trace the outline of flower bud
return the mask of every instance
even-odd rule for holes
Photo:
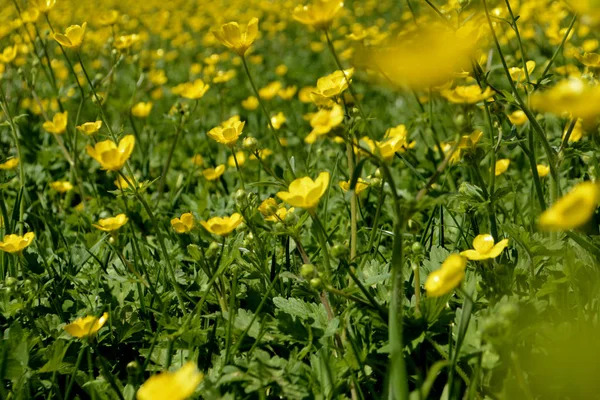
[[[252,151],[256,149],[258,145],[258,143],[257,139],[251,136],[248,136],[243,140],[242,144],[243,148],[247,150]]]
[[[336,258],[343,258],[347,256],[348,252],[348,248],[345,246],[339,244],[335,244],[331,249],[331,254]]]
[[[314,265],[312,264],[303,264],[300,269],[300,273],[303,278],[308,279],[314,276],[316,269]]]
[[[310,281],[310,285],[315,289],[319,289],[322,285],[322,280],[319,278],[312,278]]]

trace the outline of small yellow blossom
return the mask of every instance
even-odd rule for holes
[[[285,88],[278,91],[278,95],[281,99],[285,100],[289,100],[290,99],[295,95],[297,91],[297,87],[295,86],[290,86]]]
[[[539,177],[545,177],[549,174],[550,170],[549,166],[541,164],[538,164],[536,167],[537,172]]]
[[[10,46],[10,47],[3,48],[5,49],[0,53],[0,63],[10,64],[16,57],[17,55],[17,46]]]
[[[119,142],[118,146],[111,140],[103,141],[96,143],[94,147],[88,145],[86,148],[86,152],[99,163],[104,170],[117,171],[122,168],[131,155],[135,144],[135,137],[132,135],[125,135]]]
[[[56,0],[35,0],[33,3],[34,7],[36,7],[39,11],[43,13],[47,13],[55,6],[56,2]]]
[[[97,132],[98,132],[100,128],[101,128],[103,123],[101,120],[98,120],[94,122],[87,122],[81,125],[77,126],[77,130],[87,135],[92,135]]]
[[[174,230],[178,233],[187,233],[191,231],[194,226],[194,216],[190,213],[184,213],[178,218],[174,218],[171,220],[171,224]]]
[[[441,95],[451,102],[458,104],[474,104],[484,100],[490,97],[494,94],[493,90],[489,87],[483,90],[477,85],[472,85],[468,86],[458,86],[453,89],[448,89],[442,90]]]
[[[140,102],[136,104],[131,108],[131,114],[135,117],[140,118],[144,118],[148,117],[151,111],[153,106],[153,102]]]
[[[508,115],[508,117],[511,123],[517,126],[520,126],[524,124],[528,121],[528,119],[526,115],[523,111],[519,110],[517,110]]]
[[[54,190],[59,193],[64,193],[69,191],[73,189],[73,185],[68,181],[56,181],[50,183],[50,187]]]
[[[569,143],[576,142],[580,141],[583,137],[584,134],[583,121],[581,118],[578,118],[568,140]],[[565,126],[563,133],[563,138],[564,138],[568,131],[570,126],[570,123]]]
[[[369,187],[369,183],[363,179],[359,178],[355,186],[354,192],[355,190],[356,195],[358,195],[362,192]],[[340,188],[345,192],[348,192],[350,189],[350,181],[340,181],[339,184]]]
[[[347,89],[353,75],[355,69],[351,68],[343,71],[338,70],[326,76],[319,78],[317,82],[317,90],[313,93],[328,98],[341,95],[343,91]]]
[[[511,77],[513,81],[518,82],[524,82],[526,78],[526,75],[523,68],[517,67],[513,67],[508,69]],[[529,74],[530,76],[536,66],[536,65],[535,61],[531,61],[531,60],[526,62],[526,67],[528,76]]]
[[[572,117],[581,118],[585,121],[593,119],[600,114],[600,109],[597,104],[600,104],[600,85],[591,85],[580,79],[572,78],[560,82],[552,88],[543,92],[533,94],[531,98],[531,103],[534,108],[540,111],[553,113],[560,116],[564,113],[570,113]]]
[[[54,39],[61,45],[70,48],[77,49],[81,46],[84,36],[87,25],[88,24],[84,22],[81,26],[77,25],[72,25],[67,28],[64,34],[58,33],[54,33]]]
[[[275,72],[277,75],[282,76],[286,75],[288,71],[288,67],[284,64],[281,64],[276,67]]]
[[[4,162],[5,163],[0,163],[0,170],[12,170],[16,168],[18,166],[19,162],[19,158],[18,158],[14,157],[16,158],[11,158]]]
[[[10,253],[19,253],[27,247],[32,243],[35,237],[35,232],[29,232],[22,236],[14,234],[5,235],[2,241],[0,241],[0,250]]]
[[[196,154],[191,158],[192,164],[193,164],[200,167],[204,165],[204,161],[202,156],[200,154]]]
[[[324,195],[328,188],[330,175],[329,172],[321,172],[314,182],[310,177],[305,177],[297,179],[290,183],[287,193],[283,191],[277,193],[277,196],[284,201],[294,207],[303,208],[309,210],[316,208],[319,202],[320,198]]]
[[[164,372],[154,375],[144,382],[137,391],[136,400],[184,400],[190,397],[194,392],[203,379],[203,374],[199,372],[196,366],[193,362],[188,362],[174,372]]]
[[[224,164],[220,164],[214,168],[208,168],[203,170],[202,173],[205,178],[210,181],[213,181],[219,179],[223,174],[225,170],[225,166]]]
[[[250,96],[241,102],[242,107],[247,110],[251,111],[257,109],[259,105],[258,99],[254,96]]]
[[[193,82],[189,82],[183,85],[180,95],[185,98],[190,99],[196,100],[202,98],[207,91],[210,87],[210,85],[206,84],[200,79],[197,79]]]
[[[583,64],[588,67],[593,68],[600,68],[600,54],[594,53],[587,53],[587,52],[582,55],[576,54],[576,58]]]
[[[258,34],[258,18],[252,18],[245,28],[242,30],[237,22],[230,22],[223,25],[217,30],[211,31],[214,35],[222,44],[236,52],[238,55],[243,56],[255,40]]]
[[[236,158],[237,160],[238,166],[241,167],[245,164],[246,160],[246,154],[242,151],[237,151],[235,154],[235,159],[232,155],[228,157],[228,161],[227,163],[230,167],[234,168],[236,167]]]
[[[200,221],[201,225],[209,232],[221,236],[226,236],[232,232],[237,226],[241,224],[243,220],[242,216],[238,213],[235,213],[230,216],[222,217],[214,217],[206,221]]]
[[[344,121],[344,112],[342,107],[335,103],[331,109],[321,109],[310,117],[310,124],[313,129],[304,140],[308,144],[314,143],[319,136],[325,135]]]
[[[94,335],[96,333],[102,328],[108,319],[108,313],[105,312],[100,318],[93,316],[88,316],[81,318],[76,319],[75,321],[65,326],[64,328],[72,337],[82,338]]]
[[[425,289],[429,297],[438,297],[446,294],[456,288],[465,277],[466,263],[466,259],[458,254],[451,254],[442,264],[440,269],[430,273],[425,283]]]
[[[276,96],[279,92],[281,90],[282,86],[281,82],[277,81],[273,81],[262,88],[258,90],[260,98],[266,100],[270,100]]]
[[[54,134],[61,134],[65,132],[67,127],[68,119],[68,112],[64,111],[63,113],[56,113],[53,117],[52,121],[45,121],[43,124],[43,128],[47,131]]]
[[[128,222],[128,217],[124,214],[119,214],[116,216],[103,219],[99,219],[98,224],[93,224],[94,227],[105,232],[109,232],[117,230]]]
[[[578,184],[549,208],[543,212],[539,219],[539,224],[541,228],[551,231],[562,231],[574,229],[583,225],[589,221],[600,203],[600,186],[595,182],[588,181]]]
[[[313,2],[305,6],[300,5],[295,8],[292,15],[294,19],[305,25],[311,26],[316,29],[327,29],[332,23],[335,17],[343,7],[344,5],[343,1],[339,0],[313,0]]]
[[[479,234],[473,241],[473,245],[474,249],[467,250],[459,253],[470,260],[482,260],[495,258],[501,254],[504,249],[508,246],[509,239],[504,239],[495,244],[494,238],[489,234]]]
[[[274,129],[277,130],[281,128],[281,127],[287,120],[283,112],[280,112],[275,115],[271,117],[271,123]]]
[[[212,129],[207,133],[208,136],[219,143],[229,146],[235,145],[239,137],[242,133],[245,123],[238,120],[226,121],[219,126]]]
[[[119,15],[118,11],[114,10],[109,10],[105,12],[102,12],[98,17],[98,21],[100,25],[107,26],[115,25],[118,19]]]
[[[498,176],[506,172],[510,164],[510,159],[501,159],[496,161],[495,168],[495,176]]]

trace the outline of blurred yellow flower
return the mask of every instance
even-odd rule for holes
[[[147,118],[151,111],[153,106],[153,102],[138,102],[138,103],[134,105],[131,109],[131,114],[136,117],[139,118]]]
[[[540,228],[550,231],[562,231],[574,229],[583,225],[589,221],[600,203],[600,186],[595,182],[588,181],[578,184],[549,208],[540,215],[539,222]]]
[[[581,140],[584,134],[583,124],[583,120],[580,118],[578,118],[568,140],[569,143],[573,142],[577,142]],[[565,127],[563,133],[563,138],[564,138],[570,126],[569,122]]]
[[[210,181],[213,181],[219,179],[223,174],[225,170],[225,166],[224,164],[220,164],[214,168],[208,168],[203,170],[202,173],[205,178]]]
[[[243,220],[242,216],[238,213],[235,213],[230,216],[222,217],[214,217],[206,221],[200,221],[201,225],[209,232],[221,236],[225,236],[231,233],[237,226],[241,224]]]
[[[528,121],[528,119],[526,115],[523,111],[519,110],[517,110],[508,115],[508,118],[512,124],[517,125],[515,126],[520,126],[524,124]]]
[[[116,24],[116,23],[118,19],[119,15],[118,11],[114,10],[109,10],[105,12],[103,12],[99,15],[97,19],[99,24],[103,26],[108,26]]]
[[[243,56],[255,40],[258,34],[258,19],[253,17],[245,28],[242,30],[237,22],[230,22],[223,25],[217,30],[211,31],[214,35],[222,44],[236,52],[238,55]]]
[[[67,127],[68,119],[68,112],[64,111],[63,113],[56,113],[53,117],[52,121],[45,121],[43,124],[43,128],[47,131],[54,134],[61,134],[65,132]]]
[[[6,47],[0,54],[0,63],[10,64],[16,57],[17,55],[17,47],[16,45],[14,46]]]
[[[194,226],[194,216],[190,213],[183,213],[180,218],[175,218],[171,219],[171,224],[174,230],[178,233],[187,233],[191,231]]]
[[[246,154],[242,151],[238,151],[235,153],[237,160],[238,166],[241,167],[245,164],[246,160]],[[236,166],[234,156],[233,158],[233,155],[228,157],[228,161],[227,163],[229,167],[235,168]]]
[[[294,19],[303,24],[311,26],[316,29],[327,29],[332,23],[334,18],[343,7],[344,5],[343,1],[339,0],[313,0],[313,2],[307,5],[298,5],[294,10],[292,15]]]
[[[356,195],[358,195],[362,192],[369,187],[369,183],[363,179],[359,178],[355,186],[355,190]],[[350,181],[340,181],[339,184],[340,188],[345,192],[348,192],[350,189]]]
[[[297,179],[290,183],[287,193],[283,191],[277,193],[277,196],[284,201],[292,206],[311,210],[317,207],[320,199],[325,193],[328,187],[330,175],[329,172],[321,172],[314,182],[310,177],[305,177]]]
[[[247,110],[251,111],[257,109],[259,105],[258,99],[254,96],[251,96],[241,102],[242,107]]]
[[[311,86],[307,86],[300,89],[298,96],[299,100],[304,103],[311,103],[312,101],[311,94],[317,90],[317,88]]]
[[[575,57],[583,64],[588,67],[595,68],[599,68],[600,66],[600,54],[594,53],[588,53],[586,52],[582,55],[576,54]]]
[[[495,244],[494,238],[489,234],[480,234],[473,239],[473,249],[467,250],[459,253],[470,260],[482,260],[494,258],[500,255],[504,249],[508,246],[509,239],[504,239]]]
[[[510,164],[510,159],[501,159],[496,161],[495,168],[495,176],[498,176],[506,172]]]
[[[94,227],[105,232],[109,232],[117,230],[128,222],[128,218],[125,214],[121,213],[114,217],[104,218],[106,219],[100,219],[97,224],[93,224]]]
[[[281,99],[285,100],[289,100],[290,99],[295,95],[297,91],[297,87],[295,86],[290,86],[285,88],[278,91],[278,95]]]
[[[271,117],[271,123],[274,129],[277,130],[281,128],[281,127],[287,120],[283,112],[280,112],[275,115]]]
[[[458,254],[452,254],[448,256],[439,269],[429,274],[424,286],[428,296],[431,297],[438,297],[446,294],[456,288],[465,277],[466,263],[466,259]]]
[[[511,67],[513,68],[509,68],[509,73],[513,81],[520,82],[521,82],[525,81],[526,77],[526,75],[523,68],[517,67]],[[531,60],[526,62],[526,63],[527,72],[530,76],[536,66],[536,62]]]
[[[119,36],[114,40],[113,44],[116,49],[121,50],[125,50],[130,48],[131,47],[140,40],[140,36],[136,34],[132,34],[130,35],[123,35]]]
[[[388,160],[392,159],[397,152],[402,152],[407,146],[407,142],[406,137],[402,136],[394,136],[392,137],[380,142],[376,142],[376,146],[381,156],[384,160]]]
[[[68,181],[54,181],[49,184],[52,189],[59,193],[64,193],[69,191],[73,189],[73,185]]]
[[[48,13],[55,5],[56,4],[56,0],[36,0],[33,2],[33,6],[37,8],[40,12],[44,13]]]
[[[10,170],[14,169],[18,166],[19,162],[19,158],[18,158],[14,157],[16,158],[11,158],[4,162],[5,163],[0,163],[0,170]]]
[[[564,113],[569,113],[576,118],[582,118],[584,121],[593,119],[600,114],[600,107],[597,106],[600,104],[600,85],[591,85],[580,79],[572,78],[560,82],[552,88],[543,92],[535,93],[531,96],[531,103],[534,108],[540,111],[553,113],[560,116]]]
[[[14,234],[5,235],[2,241],[0,241],[0,250],[10,253],[20,253],[24,249],[30,245],[33,241],[35,237],[35,232],[29,232],[22,236]]]
[[[288,67],[284,64],[279,64],[275,69],[275,73],[280,76],[284,76],[288,71]]]
[[[77,25],[72,25],[67,28],[64,34],[58,33],[54,33],[54,39],[61,45],[70,48],[77,49],[81,46],[84,37],[87,24],[85,21],[81,26]]]
[[[108,313],[105,312],[100,318],[93,316],[88,316],[81,318],[76,319],[75,321],[65,326],[64,329],[72,336],[78,338],[82,338],[94,335],[96,333],[102,328],[108,319]]]
[[[190,397],[194,392],[203,379],[203,374],[199,372],[196,366],[193,362],[188,362],[175,372],[162,372],[151,377],[142,384],[138,390],[136,396],[136,400],[184,400]]]
[[[207,91],[210,87],[210,85],[206,84],[200,79],[197,79],[193,82],[189,82],[183,85],[181,92],[181,96],[188,99],[192,99],[196,100],[202,98]]]
[[[94,122],[87,122],[81,125],[77,126],[77,130],[87,135],[92,135],[97,132],[98,132],[100,128],[101,128],[103,123],[101,120],[98,120]]]
[[[118,175],[115,181],[113,182],[118,189],[123,190],[128,189],[137,184],[138,187],[142,187],[142,183],[138,183],[135,177],[127,177],[127,179],[125,179],[122,175]]]
[[[262,88],[258,90],[260,98],[266,100],[270,100],[276,96],[279,92],[281,90],[282,86],[281,82],[277,81],[273,81]]]
[[[331,109],[322,109],[312,115],[310,119],[310,124],[313,129],[304,140],[306,144],[312,144],[316,141],[318,137],[328,133],[343,122],[344,118],[344,109],[339,105],[335,103]]]
[[[484,100],[490,97],[494,94],[493,90],[489,87],[483,90],[477,85],[472,85],[468,86],[458,86],[453,89],[446,89],[441,91],[441,95],[451,102],[458,104],[474,104]]]
[[[97,142],[94,147],[87,145],[86,150],[89,156],[93,158],[101,165],[102,169],[112,171],[119,171],[130,157],[135,145],[135,137],[132,135],[125,135],[119,142],[118,146],[111,140]]]
[[[193,164],[200,167],[204,165],[204,161],[202,156],[199,154],[195,154],[192,158],[191,160]]]
[[[343,91],[347,89],[352,77],[354,73],[354,67],[343,71],[338,70],[326,76],[319,78],[317,82],[317,88],[315,92],[318,95],[328,98],[340,95]]]

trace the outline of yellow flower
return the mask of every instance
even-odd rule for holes
[[[138,187],[142,187],[142,183],[137,183],[136,179],[132,177],[128,177],[126,180],[122,175],[118,175],[114,183],[117,188],[121,190],[129,189],[131,187],[136,185],[136,183]]]
[[[510,164],[510,159],[501,159],[496,161],[495,168],[495,176],[498,176],[504,173],[508,168]]]
[[[343,71],[337,70],[329,75],[319,78],[317,82],[317,89],[315,93],[324,97],[329,98],[340,95],[343,91],[347,89],[352,77],[354,72],[354,67]]]
[[[577,228],[583,225],[590,220],[600,202],[600,186],[594,182],[587,181],[576,185],[573,189],[561,198],[541,215],[539,221],[540,227],[546,230],[553,231],[563,231]]]
[[[328,187],[330,176],[329,172],[321,172],[314,182],[310,177],[305,177],[297,179],[290,183],[289,187],[287,192],[278,192],[277,196],[284,201],[292,206],[311,210],[317,207],[320,199],[325,193]]]
[[[195,154],[192,158],[191,160],[193,164],[200,167],[204,165],[204,161],[202,156],[199,154]]]
[[[508,69],[511,77],[513,81],[519,82],[523,82],[526,78],[526,74],[524,73],[524,69],[519,67],[513,67]],[[530,76],[534,69],[535,69],[536,65],[535,61],[526,61],[526,64],[527,72]]]
[[[200,221],[201,225],[209,232],[221,236],[225,236],[232,232],[237,226],[241,224],[243,220],[241,215],[239,213],[235,213],[230,216],[226,217],[214,217],[206,221]]]
[[[406,137],[400,136],[395,136],[381,142],[376,142],[377,148],[381,156],[385,160],[389,160],[393,158],[396,152],[401,152],[407,145]]]
[[[174,230],[178,233],[187,233],[191,231],[194,226],[194,216],[190,213],[183,213],[180,218],[174,218],[171,220],[171,224]]]
[[[220,71],[220,70],[216,72],[216,76],[213,78],[213,82],[216,83],[224,83],[229,81],[235,78],[237,74],[236,70],[231,69],[227,71]]]
[[[429,297],[438,297],[448,293],[457,287],[464,278],[465,277],[466,259],[460,255],[456,254],[451,254],[442,264],[440,269],[430,273],[425,283],[425,289]]]
[[[467,250],[459,253],[470,260],[483,260],[497,257],[508,245],[509,239],[504,239],[495,244],[494,238],[489,234],[479,234],[473,241],[473,245],[474,249]]]
[[[137,391],[136,400],[184,400],[190,397],[194,392],[203,379],[203,374],[197,370],[196,365],[192,362],[188,362],[175,372],[164,372],[154,375],[144,382]]]
[[[219,126],[212,129],[207,133],[208,136],[219,143],[229,146],[235,145],[239,137],[242,133],[245,123],[238,120],[237,121],[225,122]]]
[[[237,53],[238,55],[243,56],[255,40],[258,34],[258,19],[253,17],[243,31],[237,22],[230,22],[221,26],[219,30],[213,30],[212,32],[217,39],[223,44]]]
[[[140,40],[140,36],[137,34],[133,34],[129,35],[123,35],[116,38],[113,44],[115,48],[119,50],[123,50],[127,49],[131,47]]]
[[[35,237],[35,232],[29,232],[22,236],[14,234],[5,235],[2,241],[0,241],[0,250],[10,253],[20,253],[24,249],[30,245],[33,241]]]
[[[270,197],[266,199],[259,205],[258,210],[265,218],[266,219],[272,217],[276,212],[278,208],[278,206],[277,202],[274,198]]]
[[[95,147],[87,146],[86,150],[89,156],[93,158],[101,165],[102,169],[112,171],[117,171],[122,168],[131,155],[135,144],[135,137],[132,135],[126,135],[119,142],[118,146],[111,140],[102,141],[95,144]]]
[[[584,134],[583,124],[583,120],[580,118],[578,118],[568,140],[569,143],[573,142],[577,142],[581,140]],[[564,137],[568,131],[569,127],[570,124],[567,124],[563,132],[563,139]]]
[[[207,91],[210,87],[210,85],[206,84],[200,79],[197,79],[193,82],[189,82],[183,85],[180,95],[185,98],[190,99],[196,100],[202,98]]]
[[[548,175],[550,171],[550,170],[549,166],[541,164],[538,164],[536,167],[539,177],[544,177]]]
[[[552,88],[544,92],[538,93],[534,93],[531,98],[531,103],[534,108],[540,111],[553,113],[560,116],[564,113],[569,113],[576,118],[581,118],[585,120],[592,119],[600,114],[600,109],[598,105],[600,102],[600,85],[593,86],[580,79],[572,78],[560,82]]]
[[[471,85],[469,86],[458,86],[453,89],[446,89],[441,91],[441,95],[451,102],[458,104],[474,104],[486,99],[492,96],[494,92],[489,86],[484,91],[477,85]]]
[[[311,86],[307,86],[300,89],[298,96],[299,100],[304,103],[308,103],[312,102],[311,94],[317,90],[317,88]]]
[[[94,227],[105,232],[109,232],[117,230],[128,222],[128,217],[124,214],[116,215],[118,216],[103,219],[99,219],[98,224],[93,224]]]
[[[76,25],[71,25],[66,29],[65,34],[57,33],[54,34],[54,38],[61,46],[77,49],[81,46],[84,36],[87,25],[86,21],[82,26]]]
[[[276,67],[275,72],[277,75],[282,76],[286,75],[288,71],[288,67],[284,64],[281,64]]]
[[[335,103],[331,109],[321,109],[310,117],[310,124],[313,129],[305,139],[306,144],[311,144],[315,142],[318,136],[324,135],[330,132],[334,128],[340,125],[344,119],[344,113],[343,108]]]
[[[261,99],[270,100],[276,96],[279,92],[281,90],[282,86],[281,82],[277,81],[273,81],[264,87],[260,89],[259,90],[259,95]]]
[[[10,170],[14,169],[18,166],[19,162],[19,158],[11,158],[9,159],[3,163],[0,164],[0,170]]]
[[[287,120],[283,112],[280,112],[275,115],[271,117],[271,123],[274,129],[277,130],[281,128],[281,127],[286,121]]]
[[[358,195],[362,192],[369,187],[369,183],[363,179],[359,178],[355,186],[354,192],[355,190],[356,195]],[[348,192],[350,189],[350,181],[340,181],[339,184],[340,188],[345,192]]]
[[[594,53],[588,53],[586,52],[582,55],[576,54],[575,57],[583,64],[588,67],[596,68],[600,68],[600,54]]]
[[[68,112],[66,111],[62,113],[56,113],[53,117],[52,121],[45,121],[43,124],[43,128],[47,131],[54,134],[61,134],[65,132],[67,127],[68,119]]]
[[[246,154],[242,151],[236,151],[235,155],[237,159],[238,166],[241,167],[245,164],[246,160]],[[228,157],[228,161],[227,163],[229,167],[235,168],[236,166],[235,160],[233,156],[233,155]]]
[[[295,86],[290,86],[286,88],[278,91],[278,95],[281,99],[285,100],[289,100],[290,99],[295,95],[297,91],[297,87]]]
[[[98,21],[100,25],[107,26],[113,25],[117,22],[119,15],[118,11],[114,10],[108,10],[108,11],[101,13],[98,17]]]
[[[293,18],[303,24],[311,26],[316,29],[327,29],[331,24],[337,13],[343,8],[344,4],[342,0],[315,0],[310,4],[302,6],[300,5],[295,8],[293,12]]]
[[[93,316],[88,316],[81,318],[76,319],[75,321],[65,326],[64,328],[70,335],[78,338],[82,338],[93,335],[99,331],[104,325],[108,319],[108,313],[105,312],[100,318]]]
[[[17,46],[15,45],[16,46],[6,47],[0,54],[0,62],[7,64],[11,63],[16,57],[17,55]]]
[[[153,102],[140,102],[136,104],[131,108],[131,114],[136,117],[139,118],[147,118],[151,111],[153,106]]]
[[[87,135],[92,135],[97,132],[98,132],[100,128],[101,128],[103,123],[101,120],[98,120],[94,122],[87,122],[81,125],[77,126],[77,130]]]
[[[247,110],[251,111],[257,109],[259,105],[258,99],[254,96],[251,96],[241,102],[242,107]]]
[[[511,123],[517,126],[520,126],[524,124],[528,121],[528,119],[526,115],[523,111],[519,110],[517,110],[508,115],[508,117]]]
[[[73,185],[70,182],[66,181],[56,181],[50,183],[50,187],[59,193],[64,193],[69,191],[73,189]]]
[[[33,5],[41,12],[43,13],[47,13],[55,6],[56,2],[56,0],[35,0]]]
[[[223,174],[225,170],[225,166],[226,165],[223,164],[219,165],[214,168],[208,168],[203,170],[202,173],[205,178],[210,181],[213,181],[219,179]]]

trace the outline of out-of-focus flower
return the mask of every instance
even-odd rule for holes
[[[496,161],[495,168],[494,173],[495,171],[495,176],[498,176],[506,172],[510,164],[510,159],[501,159]]]
[[[98,17],[98,23],[103,26],[108,26],[116,24],[116,23],[118,19],[119,15],[118,11],[114,10],[108,10],[108,11],[100,13]]]
[[[171,219],[171,224],[174,230],[178,233],[189,233],[194,226],[194,216],[190,213],[183,213],[180,218],[175,218]]]
[[[247,110],[251,111],[257,109],[259,105],[258,99],[254,96],[251,96],[241,102],[242,107]]]
[[[600,186],[595,182],[588,181],[578,184],[549,208],[543,212],[539,219],[539,224],[541,228],[551,231],[562,231],[574,229],[583,225],[589,221],[600,203]]]
[[[204,165],[204,161],[202,156],[199,154],[195,154],[192,158],[191,160],[193,164],[200,167]]]
[[[597,106],[600,104],[600,85],[593,86],[580,79],[572,78],[560,82],[552,88],[546,91],[538,93],[534,93],[531,98],[531,103],[534,108],[541,111],[553,113],[560,116],[564,113],[570,113],[572,117],[583,118],[584,122],[591,120],[600,115],[600,107]]]
[[[484,100],[492,96],[494,92],[490,87],[482,90],[478,85],[471,85],[469,86],[458,86],[453,89],[446,89],[441,91],[441,95],[451,102],[457,104],[474,104]]]
[[[594,24],[600,21],[600,4],[595,0],[568,0],[567,2],[574,10],[583,15],[583,19],[584,23],[589,24]]]
[[[22,236],[14,234],[5,235],[2,241],[0,241],[0,250],[10,253],[19,253],[27,247],[32,243],[35,237],[35,232],[29,232]]]
[[[465,277],[466,263],[466,259],[458,254],[451,254],[442,264],[440,269],[430,273],[425,283],[425,289],[429,297],[438,297],[446,294],[456,288]]]
[[[279,64],[275,69],[275,73],[280,76],[284,76],[288,71],[288,67],[284,64]]]
[[[303,24],[311,26],[316,29],[327,29],[332,23],[335,17],[344,5],[343,1],[337,0],[313,0],[313,2],[304,6],[300,5],[295,8],[292,15],[294,19]]]
[[[258,19],[253,17],[244,29],[241,29],[237,22],[230,22],[223,25],[217,30],[212,31],[215,37],[223,44],[237,53],[238,55],[243,56],[255,40],[258,34]]]
[[[297,87],[295,86],[290,86],[285,88],[278,91],[278,95],[281,99],[285,100],[289,100],[290,99],[295,95],[297,91]]]
[[[19,162],[19,158],[14,157],[9,159],[3,163],[0,163],[0,170],[10,170],[14,169],[18,166]]]
[[[576,54],[576,58],[583,64],[588,67],[595,68],[599,68],[600,66],[600,54],[594,53],[588,53],[586,52],[582,55]]]
[[[16,46],[11,46],[4,48],[2,52],[0,54],[0,63],[10,64],[16,57],[17,55],[17,46],[15,45]]]
[[[384,160],[389,160],[394,157],[395,153],[403,151],[407,146],[407,142],[406,137],[402,136],[394,136],[380,142],[376,142],[376,147],[379,152],[381,156]]]
[[[233,155],[228,157],[228,166],[235,168],[236,166],[236,159],[237,159],[238,166],[241,167],[245,164],[246,160],[246,154],[242,151],[238,151],[235,153],[235,157],[234,159]]]
[[[313,93],[324,97],[329,98],[341,95],[343,91],[347,89],[355,70],[351,68],[343,71],[338,70],[326,76],[319,78],[317,82],[317,89]],[[313,101],[315,100],[313,96]]]
[[[313,144],[319,136],[325,135],[344,121],[344,112],[342,107],[335,103],[331,109],[321,109],[310,117],[310,124],[313,129],[310,133],[304,140],[306,144]]]
[[[192,99],[196,100],[202,98],[207,91],[211,85],[205,84],[201,79],[197,79],[193,82],[189,82],[183,85],[182,89],[180,93],[183,98]]]
[[[72,25],[67,28],[64,34],[58,33],[54,33],[54,39],[61,45],[70,48],[77,49],[81,46],[84,37],[87,24],[85,21],[81,26],[77,25]]]
[[[509,72],[512,79],[514,81],[519,83],[525,81],[527,75],[531,75],[536,66],[536,62],[531,60],[526,62],[527,74],[525,74],[524,68],[516,67],[509,68]]]
[[[64,329],[72,336],[78,338],[82,338],[94,335],[102,328],[108,319],[108,313],[105,312],[100,318],[93,316],[88,316],[81,318],[76,319],[75,321],[65,326]]]
[[[231,147],[235,145],[239,137],[242,133],[245,123],[240,121],[239,122],[239,117],[236,119],[231,119],[222,123],[221,125],[214,128],[207,132],[208,136],[219,143],[226,145]]]
[[[49,184],[52,189],[59,193],[64,193],[69,191],[73,189],[73,185],[68,181],[54,181]]]
[[[122,175],[118,175],[114,182],[113,182],[115,185],[119,190],[123,190],[132,188],[137,185],[139,187],[143,187],[142,183],[138,183],[136,178],[132,177],[127,177],[127,179],[125,179]]]
[[[580,118],[578,118],[568,140],[569,143],[573,142],[577,142],[581,140],[584,134],[583,124],[583,120]],[[570,124],[567,124],[564,129],[563,134],[563,138],[567,133],[570,126]]]
[[[306,103],[311,103],[312,101],[311,94],[317,90],[317,88],[311,86],[308,86],[301,88],[298,94],[298,97],[301,102]]]
[[[292,206],[311,210],[317,207],[320,199],[325,193],[328,187],[330,175],[329,172],[321,172],[314,182],[310,177],[305,177],[297,179],[290,183],[287,193],[283,191],[277,193],[277,196],[284,201]]]
[[[93,224],[94,227],[100,230],[107,232],[111,232],[119,229],[128,222],[128,218],[125,214],[121,213],[114,217],[104,218],[106,219],[100,219],[97,224]]]
[[[504,249],[508,246],[509,239],[504,239],[497,243],[495,243],[494,238],[489,234],[479,234],[473,241],[473,249],[467,250],[459,253],[470,260],[482,260],[495,258],[501,254]]]
[[[219,179],[223,174],[225,170],[225,166],[224,164],[220,164],[214,168],[208,168],[203,170],[202,173],[205,178],[210,181],[213,181]]]
[[[277,81],[273,81],[262,88],[258,90],[260,98],[266,100],[270,100],[276,96],[279,92],[281,90],[282,86],[281,82]]]
[[[153,106],[153,102],[137,102],[131,109],[131,114],[135,117],[140,118],[144,118],[148,117],[151,111]]]
[[[356,185],[354,190],[356,195],[358,195],[369,187],[369,183],[363,179],[362,178],[358,178]],[[345,192],[348,192],[350,189],[350,181],[340,181],[339,184],[340,188]]]
[[[508,117],[511,123],[517,126],[520,126],[524,124],[528,121],[528,119],[526,115],[523,111],[519,110],[517,110],[508,115]]]
[[[121,50],[125,50],[130,48],[140,40],[140,36],[136,34],[131,34],[129,35],[122,35],[116,38],[113,44],[116,49]]]
[[[52,121],[45,121],[43,124],[43,128],[47,131],[54,134],[61,134],[65,132],[67,127],[68,119],[68,112],[64,111],[63,113],[56,113],[53,117]]]
[[[550,170],[549,166],[541,164],[538,164],[536,167],[537,172],[539,177],[545,177],[549,174]]]
[[[104,170],[115,171],[120,170],[129,158],[135,145],[135,137],[132,135],[126,135],[120,140],[118,145],[111,140],[102,141],[97,143],[92,148],[89,144],[86,148],[87,153],[99,163]]]
[[[287,120],[283,112],[280,112],[275,115],[271,117],[271,123],[274,129],[278,130]]]
[[[44,13],[48,13],[55,5],[56,4],[56,0],[36,0],[33,2],[33,6],[37,8],[40,12]]]
[[[193,362],[188,362],[175,372],[162,372],[151,377],[141,385],[136,395],[137,400],[184,400],[190,397],[202,381],[204,376],[197,368]]]
[[[87,122],[81,125],[77,126],[77,130],[87,135],[92,135],[97,132],[98,132],[100,128],[101,128],[103,123],[101,120],[98,120],[94,122]]]
[[[229,81],[236,77],[237,73],[235,70],[231,69],[227,71],[217,71],[215,77],[213,78],[213,82],[216,83],[224,83]]]
[[[235,228],[243,222],[242,216],[238,213],[235,213],[230,216],[222,217],[214,217],[206,221],[200,221],[201,225],[209,232],[221,236],[226,236],[232,232]]]

